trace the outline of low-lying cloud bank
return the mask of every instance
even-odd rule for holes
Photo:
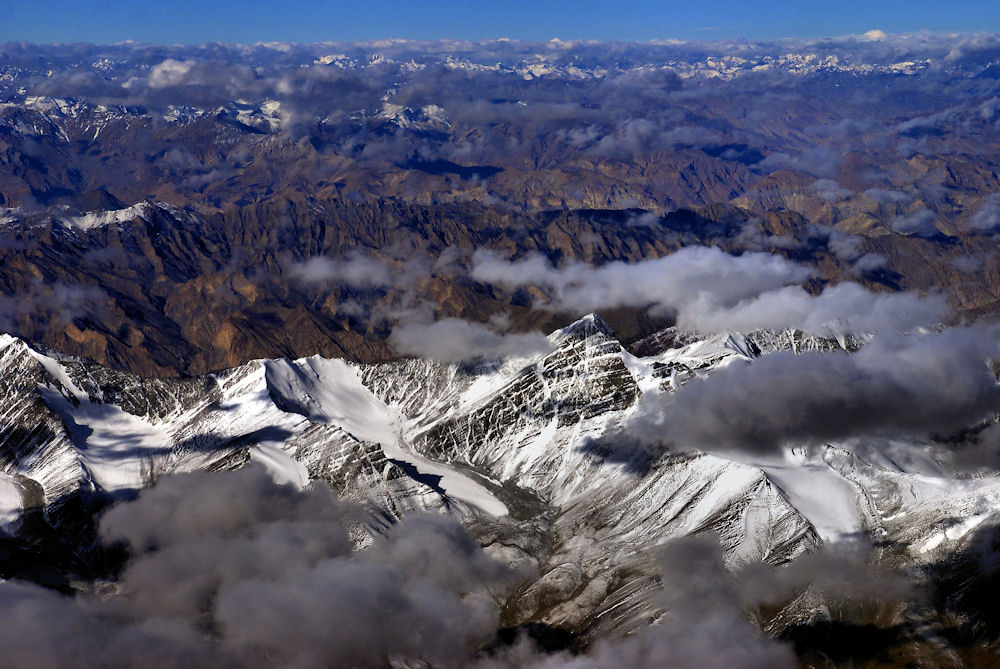
[[[757,564],[727,569],[718,540],[707,536],[679,539],[662,548],[657,562],[664,582],[650,604],[664,613],[658,624],[627,638],[603,640],[583,655],[542,653],[525,639],[508,647],[495,645],[502,593],[527,575],[490,560],[452,518],[430,514],[412,514],[363,549],[355,550],[350,531],[363,517],[361,510],[337,500],[326,486],[315,483],[304,490],[275,484],[262,468],[252,466],[235,472],[165,476],[135,499],[112,507],[99,522],[103,541],[124,543],[132,556],[112,594],[66,596],[24,582],[0,582],[0,603],[6,616],[0,630],[5,662],[11,666],[238,667],[242,666],[355,667],[421,666],[496,669],[501,667],[576,668],[659,666],[698,669],[742,667],[795,667],[791,646],[768,638],[745,615],[759,607],[782,605],[810,587],[836,603],[897,599],[910,593],[904,583],[870,573],[865,552],[847,545],[797,560],[784,570]]]
[[[681,387],[672,398],[667,394],[647,394],[641,399],[640,410],[628,429],[648,443],[709,451],[741,451],[778,454],[786,445],[814,444],[864,435],[893,434],[922,438],[953,435],[990,417],[1000,410],[1000,387],[989,363],[1000,356],[997,332],[985,327],[961,327],[924,335],[883,334],[876,337],[855,353],[776,352],[744,364],[731,365]]]
[[[402,355],[412,355],[447,363],[512,356],[532,355],[550,350],[551,346],[545,334],[538,332],[518,333],[508,332],[500,320],[483,323],[453,317],[437,318],[435,305],[424,299],[423,288],[438,272],[461,272],[460,268],[452,266],[457,250],[452,247],[433,259],[415,248],[402,253],[397,249],[390,249],[387,257],[378,257],[358,251],[351,253],[344,259],[334,259],[320,255],[297,261],[286,261],[285,267],[294,282],[307,290],[323,290],[340,287],[364,291],[395,291],[397,299],[390,303],[377,303],[370,309],[355,301],[356,315],[368,319],[383,319],[391,325],[389,341],[395,351]],[[345,304],[337,307],[346,313]]]
[[[614,261],[598,266],[573,261],[558,268],[537,253],[512,261],[481,248],[469,256],[449,247],[437,259],[416,248],[398,257],[354,253],[341,260],[320,256],[284,263],[293,281],[305,291],[323,291],[339,287],[374,292],[375,299],[392,291],[391,299],[341,303],[337,309],[355,309],[359,317],[384,321],[391,329],[389,341],[396,353],[449,362],[543,353],[552,347],[542,332],[511,332],[502,319],[483,323],[452,317],[440,318],[435,305],[427,299],[426,288],[443,273],[451,281],[475,281],[502,290],[529,289],[535,308],[579,316],[614,308],[648,309],[655,316],[672,316],[681,329],[705,333],[767,329],[796,329],[822,337],[889,331],[907,331],[948,321],[954,315],[946,299],[940,294],[875,293],[854,282],[835,283],[812,293],[803,286],[816,279],[816,270],[775,254],[757,251],[735,255],[710,246],[688,246],[661,257],[633,262]],[[844,252],[854,261],[867,259],[853,247]]]
[[[480,250],[474,255],[471,276],[478,281],[510,287],[530,285],[538,286],[552,295],[551,303],[543,306],[558,310],[588,312],[615,306],[650,307],[663,312],[680,311],[693,301],[703,298],[720,305],[735,304],[740,301],[789,284],[807,280],[812,272],[779,256],[763,253],[749,253],[736,257],[716,248],[695,246],[684,248],[663,257],[632,263],[617,261],[598,266],[575,262],[556,269],[541,255],[533,255],[521,260],[509,262],[488,251]]]
[[[775,328],[795,328],[816,335],[902,330],[937,324],[952,315],[946,300],[941,295],[919,296],[909,293],[872,293],[856,283],[847,282],[827,287],[815,295],[798,285],[813,277],[814,271],[780,256],[758,252],[732,255],[713,247],[685,247],[664,257],[632,263],[612,262],[598,267],[576,262],[556,269],[538,254],[511,263],[488,251],[478,251],[473,258],[472,277],[479,281],[508,287],[537,286],[547,293],[549,301],[539,306],[560,311],[585,312],[617,307],[648,307],[655,313],[675,314],[678,327],[705,332]]]
[[[487,590],[508,581],[511,571],[487,557],[453,519],[435,515],[412,515],[363,551],[354,551],[347,527],[361,517],[357,510],[337,500],[328,488],[317,483],[304,491],[276,485],[262,469],[253,467],[226,474],[186,474],[163,478],[133,501],[114,506],[100,521],[103,540],[124,542],[133,556],[117,585],[120,594],[107,598],[85,595],[69,598],[37,586],[15,582],[0,583],[0,602],[6,617],[0,633],[5,662],[11,666],[229,667],[248,666],[387,666],[390,657],[424,658],[436,666],[450,666],[493,637],[496,627],[496,607]]]
[[[545,352],[551,349],[551,344],[546,336],[540,333],[498,333],[485,324],[454,318],[445,318],[431,322],[406,322],[393,328],[390,339],[395,351],[405,355],[415,355],[443,362],[460,362],[478,358],[515,357]]]
[[[331,283],[340,283],[359,288],[377,288],[394,286],[395,281],[390,264],[385,260],[356,253],[345,260],[334,260],[324,256],[314,256],[304,261],[289,264],[288,271],[292,278],[307,285],[321,285]]]

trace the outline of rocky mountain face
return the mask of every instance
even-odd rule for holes
[[[577,645],[634,631],[656,615],[657,546],[672,538],[710,533],[719,537],[727,564],[788,565],[827,542],[863,533],[876,538],[873,564],[901,570],[930,584],[960,577],[961,556],[986,538],[1000,494],[1000,479],[993,475],[959,479],[935,462],[930,442],[923,447],[928,457],[900,457],[921,447],[885,439],[790,452],[782,459],[737,460],[701,453],[651,449],[624,439],[619,428],[633,416],[643,393],[676,390],[691,380],[783,350],[842,351],[857,346],[780,331],[696,337],[662,333],[657,351],[640,358],[627,352],[604,320],[593,314],[551,334],[551,352],[475,366],[445,365],[416,359],[364,366],[324,357],[255,360],[213,375],[183,379],[148,379],[63,355],[45,355],[9,335],[0,340],[0,456],[4,577],[27,578],[70,590],[106,574],[114,556],[99,548],[93,534],[94,517],[108,504],[175,472],[232,470],[258,462],[278,481],[299,487],[320,479],[369,510],[367,525],[372,534],[412,510],[432,510],[457,516],[489,554],[504,563],[532,566],[531,573],[503,601],[503,625],[540,624],[566,631]],[[959,667],[968,647],[981,647],[974,630],[993,621],[974,618],[960,598],[973,598],[978,577],[965,580],[938,606],[915,604],[874,617],[847,614],[809,591],[762,614],[759,624],[771,635],[795,640],[805,652],[828,652],[831,638],[808,636],[833,624],[892,639],[886,653]],[[22,560],[26,546],[45,547],[37,560]],[[967,618],[955,628],[947,620],[957,611]]]
[[[397,359],[388,335],[401,314],[417,309],[481,323],[500,317],[511,331],[551,330],[583,312],[556,314],[537,307],[539,287],[508,291],[469,278],[470,254],[485,248],[516,259],[536,251],[555,264],[647,260],[696,243],[718,246],[734,253],[768,251],[815,267],[814,293],[831,281],[854,280],[879,291],[941,291],[963,317],[994,314],[1000,278],[995,236],[1000,229],[997,52],[993,44],[959,36],[876,36],[757,44],[412,43],[171,47],[0,45],[0,328],[37,345],[83,356],[121,370],[152,375],[203,374],[263,357],[335,356],[368,363]],[[358,256],[381,262],[381,276],[328,276],[323,282],[296,267],[318,256],[337,263]],[[669,325],[669,316],[650,318],[639,308],[604,312],[627,344]]]
[[[120,370],[151,375],[201,374],[242,364],[258,357],[298,357],[319,354],[370,363],[398,358],[387,337],[400,314],[421,304],[439,317],[459,317],[480,323],[503,313],[514,331],[555,327],[568,316],[547,310],[535,299],[546,295],[543,290],[509,290],[474,280],[469,271],[474,251],[486,249],[517,259],[537,252],[557,263],[585,262],[595,264],[656,258],[693,244],[716,246],[734,254],[764,250],[818,268],[808,287],[815,291],[837,280],[855,280],[877,291],[943,291],[959,313],[992,315],[1000,272],[995,244],[983,234],[927,239],[893,233],[848,235],[828,232],[793,212],[773,212],[759,219],[726,204],[656,216],[639,210],[550,212],[529,216],[472,204],[425,207],[395,202],[363,203],[291,200],[243,207],[207,216],[152,201],[118,209],[81,212],[63,208],[34,213],[12,209],[0,222],[0,319],[3,329],[37,345],[92,359]],[[670,322],[635,308],[609,310],[608,319],[628,344],[654,332]],[[330,263],[355,263],[355,274],[309,275],[306,262],[318,258]],[[881,259],[872,268],[858,268],[861,256]],[[975,257],[975,272],[960,263]]]

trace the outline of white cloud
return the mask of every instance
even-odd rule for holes
[[[180,61],[168,58],[155,66],[151,69],[148,80],[148,87],[155,89],[159,89],[178,85],[184,82],[185,77],[195,64],[195,60],[190,60]]]
[[[911,293],[872,293],[856,283],[846,282],[827,287],[819,295],[811,295],[798,285],[766,292],[730,307],[721,306],[706,295],[680,312],[677,322],[680,326],[700,331],[753,330],[773,328],[796,328],[815,335],[828,336],[837,332],[873,332],[887,330],[907,330],[940,322],[949,316],[951,311],[944,297],[937,295],[921,297]]]
[[[479,281],[506,286],[535,285],[551,293],[552,301],[548,306],[553,309],[588,312],[616,306],[651,307],[661,312],[669,312],[695,302],[705,295],[721,305],[730,305],[763,292],[803,281],[812,275],[812,271],[778,256],[764,253],[750,253],[734,256],[715,248],[697,246],[684,248],[664,257],[632,263],[616,261],[597,267],[581,263],[573,263],[558,269],[553,267],[541,255],[533,255],[519,261],[509,262],[489,251],[479,250],[474,254],[472,276]]]
[[[891,433],[926,438],[933,434],[951,434],[985,419],[996,411],[1000,389],[987,362],[998,355],[995,333],[984,328],[952,328],[938,334],[905,336],[896,334],[879,335],[855,353],[772,353],[744,365],[732,365],[683,386],[674,396],[650,394],[643,397],[631,431],[645,441],[704,450],[741,450],[775,452],[788,443],[812,444],[865,435]]]
[[[615,262],[596,267],[576,262],[557,269],[537,254],[511,263],[481,249],[474,255],[472,275],[476,280],[510,287],[532,285],[547,293],[549,301],[539,306],[560,311],[588,312],[617,307],[647,307],[662,314],[674,314],[680,327],[703,332],[771,328],[796,328],[825,337],[834,332],[872,332],[882,330],[904,330],[940,322],[952,313],[945,299],[937,295],[922,297],[909,293],[872,293],[856,283],[843,283],[827,287],[816,296],[798,285],[813,275],[812,270],[770,253],[748,253],[736,257],[713,247],[687,247],[665,257],[633,263]],[[851,248],[850,261],[866,257],[857,249]],[[878,258],[869,258],[864,266],[876,267]]]
[[[908,214],[894,217],[890,222],[890,227],[898,233],[922,237],[934,237],[938,232],[935,224],[937,216],[933,212],[925,208],[923,208]]]
[[[498,333],[486,325],[455,318],[447,318],[427,323],[412,322],[400,324],[393,328],[390,340],[395,350],[403,355],[415,355],[444,362],[458,362],[481,358],[490,358],[527,355],[544,352],[551,348],[551,344],[545,335],[538,333]]]
[[[293,278],[308,284],[317,284],[337,282],[361,288],[372,288],[393,286],[394,280],[390,265],[386,260],[356,254],[345,260],[333,260],[324,256],[315,256],[304,262],[291,264],[289,271]]]
[[[986,199],[980,207],[970,219],[969,224],[972,229],[981,232],[994,232],[1000,229],[1000,193],[995,193],[986,198]]]

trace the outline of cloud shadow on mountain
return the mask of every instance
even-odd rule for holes
[[[593,462],[600,465],[621,466],[626,473],[639,477],[646,476],[660,457],[659,453],[654,452],[650,447],[637,440],[622,434],[613,434],[583,439],[576,450],[586,455]]]

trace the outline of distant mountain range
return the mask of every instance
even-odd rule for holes
[[[732,253],[763,252],[817,269],[810,290],[854,280],[882,294],[908,290],[942,292],[962,317],[993,316],[1000,284],[996,243],[979,233],[958,233],[927,238],[890,232],[847,233],[811,222],[797,211],[777,210],[760,217],[728,204],[673,212],[660,217],[641,210],[548,211],[528,215],[473,203],[427,206],[391,201],[368,203],[287,199],[204,214],[157,202],[88,212],[65,207],[35,211],[10,209],[0,223],[0,324],[3,329],[43,346],[92,359],[122,370],[153,375],[201,374],[264,357],[321,354],[368,362],[392,360],[411,352],[391,342],[392,329],[417,305],[441,318],[456,317],[483,323],[502,313],[512,331],[553,328],[573,313],[545,307],[544,292],[507,288],[477,279],[471,272],[475,252],[490,249],[519,259],[537,253],[560,262],[635,262],[662,257],[688,245],[709,245]],[[669,314],[652,315],[645,309],[622,305],[605,313],[629,345],[671,323]]]
[[[0,107],[0,205],[33,207],[63,202],[93,209],[88,193],[103,189],[126,203],[155,199],[207,211],[295,196],[349,199],[393,198],[424,204],[473,200],[519,210],[640,207],[658,212],[733,200],[754,212],[790,208],[824,223],[863,229],[920,211],[925,221],[906,233],[964,230],[996,185],[997,48],[990,38],[922,36],[801,42],[617,45],[574,43],[407,43],[167,47],[135,45],[50,47],[16,44],[1,46]]]

